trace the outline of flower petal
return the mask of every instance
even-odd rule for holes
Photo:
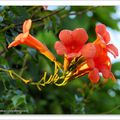
[[[81,50],[82,55],[86,58],[93,58],[94,57],[96,52],[96,49],[94,45],[95,44],[89,43],[85,45],[84,45],[82,49]]]
[[[62,43],[58,41],[56,42],[54,47],[58,55],[62,55],[66,53],[66,49]]]
[[[108,42],[109,44],[110,38],[110,34],[106,31],[103,35],[103,39],[107,45]]]
[[[22,33],[18,35],[13,42],[9,44],[8,48],[13,47],[14,47],[20,44],[24,41],[23,38],[23,34]]]
[[[72,34],[74,41],[76,44],[77,45],[84,45],[85,43],[88,39],[88,35],[86,31],[82,28],[78,28],[74,30],[73,30]]]
[[[101,65],[100,70],[101,71],[104,78],[108,79],[110,75],[110,70],[107,65]]]
[[[98,26],[97,24],[95,30],[97,35],[98,33],[103,39],[106,44],[110,41],[110,34],[107,32],[106,27],[104,24],[99,24]]]
[[[29,32],[29,31],[31,27],[32,21],[33,20],[29,19],[25,21],[23,25],[23,33],[24,33],[28,32],[29,35]]]
[[[93,69],[93,70],[89,72],[88,76],[91,81],[91,82],[96,83],[98,82],[100,78],[98,69],[97,68]]]
[[[114,57],[118,56],[118,49],[112,44],[108,44],[107,47],[108,52],[110,52]]]
[[[98,24],[97,26],[96,24],[95,32],[96,30],[96,34],[100,34],[102,37],[103,35],[106,31],[106,26],[103,24]]]
[[[73,31],[67,30],[62,30],[59,35],[59,39],[60,39],[63,45],[68,46],[73,45],[71,44],[75,41],[73,41],[71,33]]]
[[[94,60],[92,59],[87,59],[87,64],[91,70],[92,67],[92,70],[95,66]]]

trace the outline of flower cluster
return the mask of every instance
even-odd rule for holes
[[[62,30],[59,35],[59,37],[60,41],[57,41],[55,44],[55,48],[58,55],[64,55],[65,59],[66,57],[67,59],[70,63],[72,59],[81,57],[82,55],[84,58],[84,69],[82,64],[79,68],[78,66],[76,70],[77,72],[76,76],[79,76],[83,70],[84,70],[85,74],[87,71],[89,79],[94,83],[96,83],[98,82],[100,78],[99,73],[102,73],[103,77],[106,79],[110,78],[114,80],[115,79],[114,76],[111,71],[111,62],[107,52],[110,52],[114,57],[118,56],[118,51],[116,47],[112,44],[109,44],[110,38],[110,36],[107,30],[106,31],[106,26],[102,24],[100,24],[95,26],[97,27],[95,28],[97,39],[92,43],[86,43],[87,39],[88,41],[88,36],[86,32],[83,28],[78,28],[72,31],[68,30]]]
[[[55,77],[53,77],[52,82],[58,81],[62,78],[63,79],[63,83],[67,82],[70,80],[77,78],[86,74],[88,74],[88,78],[90,79],[92,83],[97,83],[100,79],[100,74],[98,73],[102,73],[102,75],[105,79],[109,79],[115,80],[115,78],[111,71],[111,62],[107,52],[109,52],[115,57],[119,56],[118,55],[118,51],[116,47],[112,44],[109,44],[110,40],[110,36],[104,24],[100,24],[96,25],[95,31],[96,33],[96,39],[93,43],[87,42],[88,38],[88,35],[84,28],[78,28],[72,31],[70,30],[62,30],[59,34],[59,39],[61,40],[56,42],[54,47],[58,55],[63,56],[64,58],[64,62],[62,66],[59,66],[59,65],[55,57],[48,49],[45,45],[44,45],[38,40],[31,35],[30,35],[29,31],[31,26],[32,21],[29,19],[24,22],[23,27],[23,33],[20,33],[15,39],[8,47],[8,48],[19,45],[20,44],[25,44],[29,46],[38,50],[39,52],[47,57],[56,64],[57,62],[57,67],[61,69],[62,69],[64,75],[60,77],[59,78],[58,74],[55,81]],[[58,71],[55,73],[57,74]]]

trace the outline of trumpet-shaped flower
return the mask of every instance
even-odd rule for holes
[[[81,76],[83,73],[83,75],[88,73],[88,76],[90,80],[94,83],[97,83],[99,81],[100,77],[99,73],[103,73],[102,74],[105,79],[111,78],[111,79],[115,80],[115,78],[111,71],[111,63],[110,59],[108,55],[108,51],[109,52],[115,57],[119,56],[118,55],[118,51],[116,47],[112,44],[108,44],[110,40],[110,36],[106,29],[105,25],[101,24],[99,25],[97,25],[96,28],[97,39],[92,43],[88,43],[83,46],[81,50],[82,57],[83,55],[85,59],[85,60],[82,64],[78,65],[74,74],[77,76]]]
[[[110,78],[114,80],[115,80],[114,76],[111,71],[111,62],[109,57],[107,53],[110,52],[114,57],[118,56],[118,51],[116,47],[112,44],[108,44],[110,40],[110,36],[106,29],[105,25],[101,24],[99,24],[98,26],[97,24],[95,31],[96,29],[97,38],[95,42],[92,44],[94,44],[96,49],[96,53],[92,60],[91,59],[91,63],[88,64],[93,67],[90,68],[92,68],[90,72],[89,73],[89,78],[93,83],[97,83],[98,82],[100,77],[99,78],[99,73],[100,71],[105,79],[106,79]]]
[[[51,61],[55,61],[56,59],[53,54],[49,51],[47,47],[41,43],[41,42],[31,35],[30,36],[29,31],[31,27],[32,22],[29,18],[29,20],[26,20],[23,25],[23,33],[20,33],[15,39],[11,44],[10,42],[10,46],[9,44],[8,48],[15,46],[14,47],[20,44],[24,44],[36,49],[42,54],[49,58]]]
[[[89,43],[86,46],[85,44],[88,39],[88,36],[86,31],[82,28],[78,28],[72,31],[68,30],[62,30],[59,35],[59,37],[60,41],[57,41],[55,44],[55,49],[58,55],[64,55],[64,70],[66,71],[68,69],[69,65],[73,58],[76,58],[81,56],[82,54],[84,57],[91,58],[94,56],[95,52],[95,48],[93,44]],[[84,51],[83,49],[84,47]]]
[[[68,30],[62,30],[59,35],[59,37],[60,41],[57,41],[55,44],[55,49],[58,55],[65,55],[68,59],[71,58],[77,57],[81,55],[81,49],[85,43],[88,39],[88,36],[86,31],[82,28],[78,28],[72,31]]]

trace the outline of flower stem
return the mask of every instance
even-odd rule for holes
[[[9,73],[9,74],[13,80],[15,76],[16,77],[21,80],[26,84],[27,84],[31,81],[29,80],[27,80],[23,78],[12,70],[8,70],[3,68],[0,68],[0,72],[1,71]]]

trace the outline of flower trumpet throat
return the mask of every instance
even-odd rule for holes
[[[20,44],[24,44],[36,49],[42,54],[44,55],[52,61],[54,61],[57,59],[55,57],[49,50],[46,46],[34,37],[33,36],[29,34],[29,32],[31,25],[32,21],[29,19],[30,20],[26,20],[23,25],[23,33],[21,33],[17,36],[13,42],[9,44],[8,48],[13,47],[14,47]]]

